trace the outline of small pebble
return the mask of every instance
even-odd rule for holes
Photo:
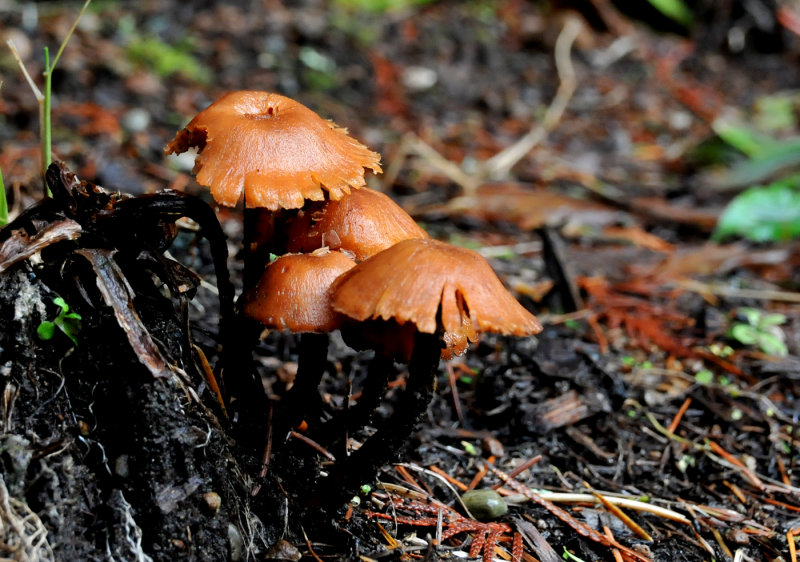
[[[133,108],[125,113],[122,118],[121,123],[125,131],[132,133],[137,133],[145,131],[150,126],[151,120],[151,116],[149,112],[141,108]]]
[[[128,455],[120,455],[115,459],[114,464],[114,471],[116,475],[122,478],[127,478],[129,475],[129,459]]]
[[[216,514],[219,510],[221,506],[221,499],[219,495],[215,492],[207,492],[203,494],[203,499],[205,502],[207,508],[212,514]]]
[[[478,490],[471,490],[464,493],[461,498],[467,508],[474,517],[481,521],[485,521],[495,519],[503,515],[508,512],[508,507],[505,501],[499,493],[491,489],[480,489]]]
[[[438,75],[435,70],[426,67],[418,66],[407,66],[402,73],[402,81],[405,87],[412,91],[421,91],[429,89],[437,83],[438,79]]]
[[[302,556],[299,550],[292,544],[285,540],[281,539],[276,542],[266,553],[266,559],[273,559],[288,560],[295,561],[299,560]]]

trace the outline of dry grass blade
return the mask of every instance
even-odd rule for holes
[[[634,521],[617,506],[607,500],[605,497],[598,493],[593,491],[592,494],[605,508],[619,519],[635,534],[644,540],[652,542],[652,537],[640,526]]]
[[[717,443],[711,440],[708,440],[708,444],[712,451],[716,453],[740,470],[741,474],[754,486],[762,492],[765,488],[765,484],[758,476],[741,461],[729,453]]]
[[[648,513],[687,525],[691,523],[690,520],[683,515],[675,511],[640,501],[630,498],[613,496],[604,494],[604,498],[611,504],[629,509]],[[598,500],[591,494],[568,493],[550,492],[542,496],[553,503],[594,503]]]

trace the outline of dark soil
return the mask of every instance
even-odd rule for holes
[[[607,2],[441,1],[389,11],[358,11],[339,3],[266,1],[243,3],[96,3],[89,9],[54,73],[54,154],[82,179],[138,197],[171,186],[210,201],[191,176],[192,158],[164,158],[162,148],[191,116],[226,90],[261,89],[293,96],[383,154],[384,175],[370,181],[402,202],[435,238],[484,249],[501,278],[546,325],[538,338],[484,337],[462,358],[440,366],[437,391],[416,433],[391,456],[401,464],[384,467],[370,489],[328,484],[338,465],[300,439],[272,435],[273,455],[266,471],[262,461],[269,434],[248,378],[227,380],[241,394],[232,421],[225,417],[203,370],[201,352],[218,370],[231,325],[220,330],[220,301],[210,286],[222,287],[207,232],[171,214],[138,235],[120,212],[104,223],[101,210],[117,209],[114,194],[81,202],[79,213],[51,200],[28,209],[40,196],[36,102],[12,58],[0,52],[0,163],[17,222],[0,234],[0,556],[16,560],[436,559],[462,556],[490,529],[465,516],[452,481],[469,485],[489,457],[505,472],[542,456],[515,478],[531,489],[644,498],[689,520],[624,509],[653,539],[643,539],[597,502],[557,503],[570,514],[562,517],[519,494],[510,496],[500,545],[510,554],[513,533],[524,535],[524,559],[553,560],[566,551],[583,560],[610,560],[615,554],[576,522],[603,531],[648,560],[790,560],[800,502],[796,467],[800,352],[798,293],[798,244],[706,244],[720,211],[734,193],[721,171],[742,158],[717,140],[711,123],[729,109],[749,118],[762,95],[798,90],[800,42],[773,2],[699,3],[689,29],[653,13],[620,12]],[[577,13],[585,24],[571,52],[578,88],[553,131],[505,175],[470,196],[441,162],[413,143],[417,137],[468,174],[526,133],[541,118],[560,85],[552,54],[565,20]],[[54,52],[80,7],[14,2],[0,10],[3,37],[12,38],[34,77],[41,75],[43,44]],[[316,423],[339,418],[368,379],[372,354],[353,351],[333,333],[324,365]],[[291,384],[302,346],[296,335],[271,332],[229,372],[256,373],[274,406]],[[789,354],[777,358],[729,337],[743,306],[786,315],[781,331]],[[337,436],[336,463],[398,407],[407,367],[389,365],[389,388],[371,424]],[[237,289],[241,287],[241,210],[217,209],[230,251],[229,268]],[[59,315],[58,296],[82,319],[75,343],[61,329],[45,342],[36,330]],[[435,544],[439,511],[452,536]],[[48,227],[54,238],[26,254]],[[501,484],[490,471],[477,487]],[[797,135],[797,123],[780,134]]]

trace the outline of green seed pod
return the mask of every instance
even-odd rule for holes
[[[495,519],[507,513],[508,507],[505,501],[499,493],[491,489],[479,489],[465,492],[461,498],[467,508],[474,517],[479,520],[484,521]]]

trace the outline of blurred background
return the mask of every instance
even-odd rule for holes
[[[713,123],[724,115],[742,123],[766,126],[770,135],[784,136],[797,131],[798,10],[771,0],[705,0],[688,9],[680,2],[653,2],[486,0],[367,0],[224,2],[120,2],[97,0],[88,7],[53,74],[53,152],[86,179],[136,194],[170,186],[192,189],[190,157],[165,159],[162,146],[197,112],[226,90],[259,89],[290,95],[346,128],[382,155],[386,175],[373,183],[398,195],[420,194],[414,206],[445,200],[463,191],[451,174],[416,139],[468,175],[480,170],[480,163],[515,143],[541,121],[560,84],[554,58],[554,47],[567,19],[582,25],[570,51],[575,73],[575,90],[549,134],[511,168],[477,180],[506,180],[594,198],[643,195],[698,198],[712,206],[727,199],[708,188],[707,177],[742,154],[722,141]],[[0,163],[8,186],[30,186],[39,170],[37,102],[6,45],[0,49]],[[14,43],[26,67],[40,88],[45,46],[54,54],[81,8],[80,2],[22,2],[0,0],[0,36]],[[598,190],[602,182],[623,191]]]

